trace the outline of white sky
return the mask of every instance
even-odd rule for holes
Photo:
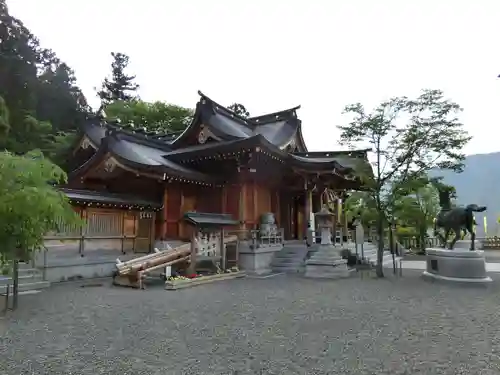
[[[417,94],[421,88],[439,88],[465,108],[462,119],[474,138],[466,149],[467,154],[500,151],[496,135],[500,102],[500,48],[500,2],[493,0],[460,1],[442,0],[255,0],[251,1],[223,0],[120,0],[8,0],[10,12],[24,22],[46,47],[51,48],[75,70],[79,83],[92,105],[98,103],[93,90],[110,71],[110,51],[125,52],[131,57],[131,71],[137,75],[141,97],[146,100],[161,100],[193,108],[200,90],[221,104],[242,103],[254,115],[288,108],[300,104],[304,136],[310,150],[337,150],[338,132],[335,125],[343,122],[341,111],[346,104],[359,101],[370,107],[391,96]]]

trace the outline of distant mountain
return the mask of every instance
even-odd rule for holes
[[[444,183],[454,186],[457,191],[457,200],[460,205],[475,204],[487,206],[486,216],[487,218],[487,229],[488,235],[500,235],[500,228],[497,220],[500,215],[500,152],[485,154],[476,154],[467,156],[465,163],[465,171],[459,174],[448,171],[441,171],[431,174],[437,176],[442,176],[444,179]],[[478,225],[477,231],[477,235],[481,237],[484,236],[483,213],[475,214]]]

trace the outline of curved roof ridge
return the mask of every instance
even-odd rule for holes
[[[217,107],[218,111],[222,109],[222,112],[226,112],[233,118],[239,120],[245,125],[249,126],[249,119],[240,115],[224,106],[216,102],[200,91],[198,91],[198,94],[204,99],[210,102]]]
[[[300,104],[297,106],[283,110],[257,116],[253,116],[248,118],[248,120],[254,123],[256,124],[254,125],[259,125],[267,123],[266,119],[267,120],[273,120],[275,121],[280,119],[277,119],[283,115],[291,115],[296,118],[297,117],[295,111],[301,108]],[[270,122],[274,122],[272,121],[267,121]]]

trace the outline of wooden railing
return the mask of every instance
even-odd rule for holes
[[[69,225],[62,222],[58,224],[58,230],[52,233],[48,233],[45,237],[46,246],[51,246],[60,242],[65,248],[78,248],[78,252],[82,257],[86,250],[95,250],[103,247],[107,248],[106,242],[115,249],[121,249],[122,253],[131,252],[148,252],[152,250],[154,239],[154,213],[150,212],[129,211],[93,210],[85,210],[84,222],[84,226]]]

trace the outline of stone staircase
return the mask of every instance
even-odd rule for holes
[[[273,272],[296,273],[304,272],[304,262],[308,252],[308,249],[305,243],[301,241],[296,241],[289,243],[285,243],[283,249],[277,252],[274,256],[274,258],[271,264],[271,268]]]
[[[29,264],[21,263],[19,265],[19,294],[32,294],[41,292],[44,289],[50,287],[50,282],[43,280],[42,272],[38,270],[33,268]],[[0,276],[0,294],[4,296],[7,290],[7,285],[10,284],[10,294],[12,294],[13,282],[11,275],[5,276]]]
[[[376,264],[377,260],[377,243],[365,242],[363,246],[363,254],[366,260],[374,265]],[[392,265],[392,255],[389,250],[385,250],[383,256],[383,265]],[[345,246],[350,250],[352,254],[356,254],[355,246],[353,242]],[[361,250],[358,251],[358,256],[361,257]]]

